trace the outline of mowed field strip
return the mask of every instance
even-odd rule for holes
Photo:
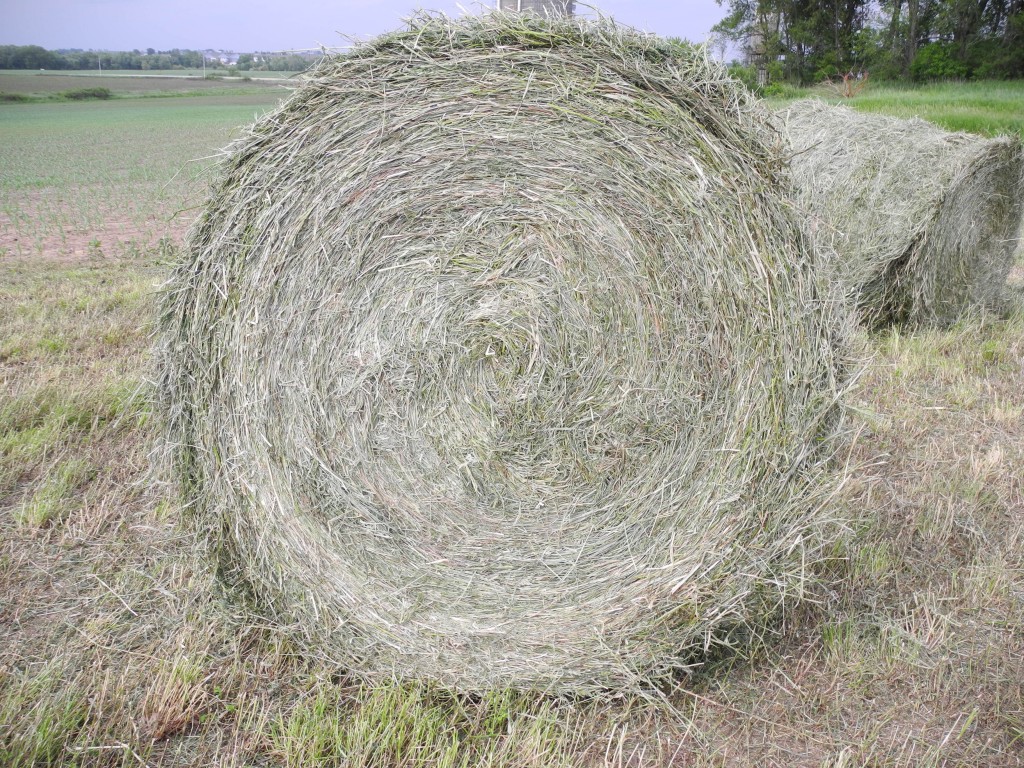
[[[245,92],[254,93],[294,83],[290,73],[257,73],[253,76],[231,77],[216,73],[207,78],[200,74],[189,74],[169,72],[157,72],[128,74],[124,73],[76,72],[67,73],[55,72],[28,73],[9,70],[0,70],[0,94],[46,96],[74,89],[98,87],[108,88],[121,98],[207,94],[212,95]]]
[[[244,596],[224,589],[201,544],[183,528],[175,496],[152,472],[151,345],[159,287],[201,202],[216,154],[255,115],[274,107],[283,90],[242,84],[255,92],[66,103],[0,104],[0,765],[9,766],[533,766],[1012,766],[1024,764],[1024,321],[1019,263],[1011,278],[1007,313],[969,319],[947,330],[866,334],[857,341],[867,369],[853,402],[857,437],[850,461],[854,474],[837,505],[854,524],[826,567],[829,583],[742,654],[718,656],[657,700],[577,699],[505,691],[467,698],[433,686],[405,683],[359,686],[340,668],[294,646],[288,630],[268,623]],[[998,84],[913,90],[872,87],[852,105],[992,133],[1020,130],[1024,89]]]

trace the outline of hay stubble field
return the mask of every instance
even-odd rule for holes
[[[104,102],[0,105],[0,629],[0,764],[102,766],[280,765],[287,766],[599,766],[603,765],[1008,766],[1024,763],[1024,321],[1019,289],[1006,315],[970,318],[947,330],[887,331],[859,339],[866,370],[853,402],[856,439],[849,461],[854,470],[836,512],[851,522],[849,535],[824,567],[830,585],[779,618],[775,631],[734,655],[722,654],[653,699],[554,698],[510,691],[466,698],[434,686],[403,683],[361,686],[339,668],[293,645],[287,628],[271,625],[239,595],[223,590],[199,543],[183,528],[174,498],[151,472],[150,345],[157,289],[203,194],[203,171],[239,125],[277,101],[274,92]],[[928,95],[930,115],[961,110],[970,93],[948,85],[944,96]],[[979,96],[970,108],[989,132],[1016,128]],[[910,98],[878,88],[869,108],[900,113]]]

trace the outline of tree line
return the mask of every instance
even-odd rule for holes
[[[197,69],[204,66],[204,53],[197,50],[174,49],[167,51],[157,51],[151,48],[144,51],[52,51],[36,45],[2,45],[0,49],[0,69],[22,70],[26,69],[67,70],[109,69],[114,70],[141,70]],[[206,59],[207,68],[225,68],[230,66],[242,71],[302,71],[312,63],[313,58],[296,54],[279,55],[267,54],[241,54],[236,65],[223,64],[217,59]]]
[[[1024,0],[717,0],[727,11],[727,16],[713,30],[725,39],[740,44],[751,63],[767,68],[770,79],[807,84],[850,72],[869,72],[872,78],[925,80],[948,78],[975,79],[1024,77]]]

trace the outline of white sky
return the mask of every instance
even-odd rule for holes
[[[450,0],[269,0],[0,0],[0,44],[36,44],[50,49],[75,48],[105,50],[186,49],[212,48],[239,51],[295,49],[345,45],[344,36],[369,37],[401,26],[401,20],[417,8],[442,11],[452,15],[480,11],[480,4]],[[619,21],[647,31],[702,42],[712,27],[726,12],[713,0],[679,0],[670,3],[653,0],[601,0],[593,4]]]

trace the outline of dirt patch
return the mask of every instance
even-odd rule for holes
[[[155,221],[143,224],[114,219],[87,231],[75,231],[56,236],[51,235],[39,240],[20,241],[16,233],[12,236],[5,230],[0,236],[0,261],[41,260],[55,263],[70,264],[88,260],[119,257],[132,249],[143,250],[155,247],[160,241],[168,241],[176,245],[181,243],[191,220]]]
[[[146,250],[163,240],[179,245],[195,216],[192,212],[175,213],[147,206],[148,210],[117,209],[115,205],[102,206],[84,221],[76,202],[50,190],[25,192],[25,199],[19,208],[0,210],[0,262],[42,260],[58,263],[72,263],[100,258],[120,257],[132,250]]]

